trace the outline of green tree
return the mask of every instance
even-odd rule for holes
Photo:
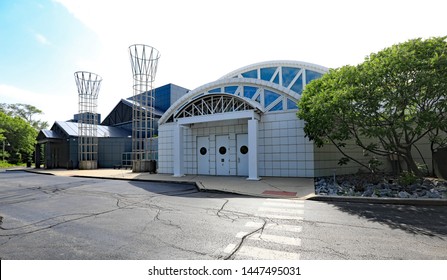
[[[46,121],[36,120],[34,118],[35,115],[39,115],[44,113],[41,110],[36,107],[32,105],[19,103],[15,104],[9,104],[4,103],[0,104],[0,111],[2,111],[7,114],[11,116],[17,116],[22,118],[32,125],[35,129],[39,130],[44,129],[48,127],[48,123]]]
[[[306,121],[305,134],[320,147],[327,143],[333,143],[345,157],[340,162],[345,162],[350,159],[362,164],[359,160],[351,157],[345,148],[346,142],[351,141],[370,153],[381,156],[399,155],[405,162],[408,170],[419,176],[423,176],[412,155],[416,143],[425,137],[430,137],[434,143],[445,143],[447,127],[447,46],[446,37],[437,37],[424,40],[416,39],[392,46],[365,58],[364,62],[356,66],[346,66],[331,70],[321,78],[313,81],[306,88],[299,103],[298,117]]]
[[[8,144],[7,149],[7,155],[11,157],[7,160],[12,163],[16,163],[20,162],[22,158],[26,158],[30,156],[34,150],[37,134],[38,133],[36,129],[32,127],[29,123],[22,118],[17,116],[14,117],[6,114],[0,110],[0,138]]]

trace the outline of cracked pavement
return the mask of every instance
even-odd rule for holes
[[[0,259],[54,260],[59,259],[101,260],[200,259],[241,259],[240,252],[254,247],[300,255],[300,259],[447,259],[447,207],[421,207],[304,201],[303,220],[284,220],[258,212],[267,199],[212,192],[198,192],[193,185],[49,176],[16,171],[0,173]],[[300,242],[296,247],[271,243],[271,238],[279,235],[288,240],[295,237]],[[286,232],[281,230],[286,224],[300,230]],[[230,243],[235,245],[229,253],[224,250]],[[253,226],[247,229],[248,222]]]
[[[97,179],[67,178],[17,172],[4,172],[0,178],[0,215],[4,218],[0,227],[0,259],[213,259],[220,258],[216,254],[234,234],[234,227],[240,226],[254,215],[241,211],[231,211],[223,208],[231,198],[241,196],[198,192],[195,187],[188,185],[106,180]]]

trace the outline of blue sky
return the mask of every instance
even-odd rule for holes
[[[89,71],[101,75],[103,79],[98,101],[98,112],[105,116],[121,99],[132,95],[132,83],[128,49],[131,44],[142,43],[156,47],[161,53],[155,87],[171,82],[191,90],[246,65],[269,60],[298,60],[333,68],[362,62],[365,56],[391,45],[414,38],[447,35],[447,18],[445,14],[447,6],[443,0],[376,0],[372,1],[328,0],[311,1],[307,0],[188,0],[136,0],[114,1],[90,0],[0,0],[0,103],[24,103],[31,104],[43,110],[45,114],[39,117],[52,123],[56,120],[68,120],[77,110],[77,90],[73,75],[77,71]]]
[[[77,67],[78,61],[93,59],[99,51],[99,42],[95,33],[80,22],[61,4],[51,1],[11,0],[0,0],[0,94],[2,103],[13,103],[18,102],[32,104],[45,111],[65,112],[62,109],[64,103],[76,102],[76,91],[73,74]],[[63,119],[69,119],[70,113],[58,116]],[[50,108],[57,106],[57,110]],[[55,119],[47,121],[51,123]],[[51,117],[58,117],[56,114]]]

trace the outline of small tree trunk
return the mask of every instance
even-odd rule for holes
[[[414,174],[419,177],[423,177],[423,173],[422,172],[417,166],[411,153],[411,147],[405,150],[407,151],[405,152],[403,157],[406,163],[408,171],[413,173]]]

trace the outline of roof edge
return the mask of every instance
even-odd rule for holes
[[[329,68],[319,65],[302,61],[286,60],[274,60],[268,61],[260,62],[248,65],[237,69],[233,71],[228,73],[220,78],[218,79],[223,79],[230,78],[238,74],[254,69],[258,68],[271,67],[280,67],[278,66],[292,67],[305,68],[311,70],[317,71],[318,72],[325,73],[329,71]]]

